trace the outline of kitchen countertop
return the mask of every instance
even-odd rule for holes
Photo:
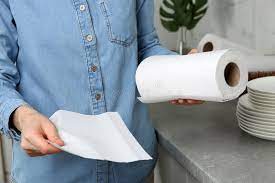
[[[155,104],[151,105],[151,116],[157,131],[160,145],[169,152],[172,157],[185,168],[199,181],[205,183],[275,183],[275,142],[259,139],[242,132],[238,127],[235,115],[237,101],[224,103],[207,103],[197,106],[184,106],[172,105],[167,103]]]

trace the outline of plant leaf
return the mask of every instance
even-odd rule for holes
[[[195,3],[194,4],[196,9],[199,9],[204,6],[208,3],[207,0],[195,0]]]
[[[161,22],[162,24],[168,31],[175,32],[179,29],[179,27],[175,21],[172,21],[161,19]]]
[[[163,5],[160,9],[161,22],[164,27],[169,31],[175,32],[176,31],[181,27],[185,27],[189,30],[193,29],[206,13],[208,8],[207,6],[208,0],[163,0]]]
[[[173,9],[174,8],[174,4],[173,4],[167,0],[163,0],[163,5],[167,7],[168,8]]]
[[[203,15],[207,12],[207,8],[206,8],[204,9],[203,9],[199,11],[195,12],[194,17],[195,20],[197,16]]]
[[[174,18],[174,15],[171,13],[170,13],[163,9],[163,7],[160,7],[160,15],[165,18]]]
[[[175,19],[177,23],[181,26],[185,26],[186,27],[192,20],[192,11],[190,10],[184,13],[179,14],[179,16]]]

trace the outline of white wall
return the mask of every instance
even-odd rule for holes
[[[199,41],[205,33],[214,33],[220,36],[225,37],[233,41],[243,45],[249,48],[254,48],[267,54],[275,54],[275,0],[209,0],[209,9],[206,15],[192,32],[193,33],[188,35],[189,40],[188,41],[189,46],[196,47]],[[175,49],[177,37],[177,33],[170,33],[164,29],[160,23],[159,16],[159,8],[162,0],[155,0],[156,13],[155,22],[161,41],[165,46],[171,49]]]

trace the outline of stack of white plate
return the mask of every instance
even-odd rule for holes
[[[244,131],[254,136],[265,139],[270,140],[275,140],[275,77],[266,77],[250,81],[247,86],[248,88],[248,94],[242,96],[239,100],[237,110],[237,118],[239,123],[239,127]]]

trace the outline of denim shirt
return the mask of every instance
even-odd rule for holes
[[[12,181],[16,183],[131,183],[144,182],[154,166],[156,158],[156,140],[154,130],[150,121],[147,107],[137,100],[138,93],[135,83],[135,72],[138,64],[144,59],[153,55],[175,54],[160,45],[153,23],[154,9],[152,0],[0,0],[0,127],[2,132],[13,139]],[[131,132],[143,147],[155,159],[150,161],[142,161],[131,163],[118,163],[86,159],[63,152],[53,155],[31,158],[20,148],[20,134],[9,128],[9,117],[15,109],[24,104],[28,104],[46,116],[51,116],[55,111],[60,109],[93,115],[111,111],[119,112]]]

